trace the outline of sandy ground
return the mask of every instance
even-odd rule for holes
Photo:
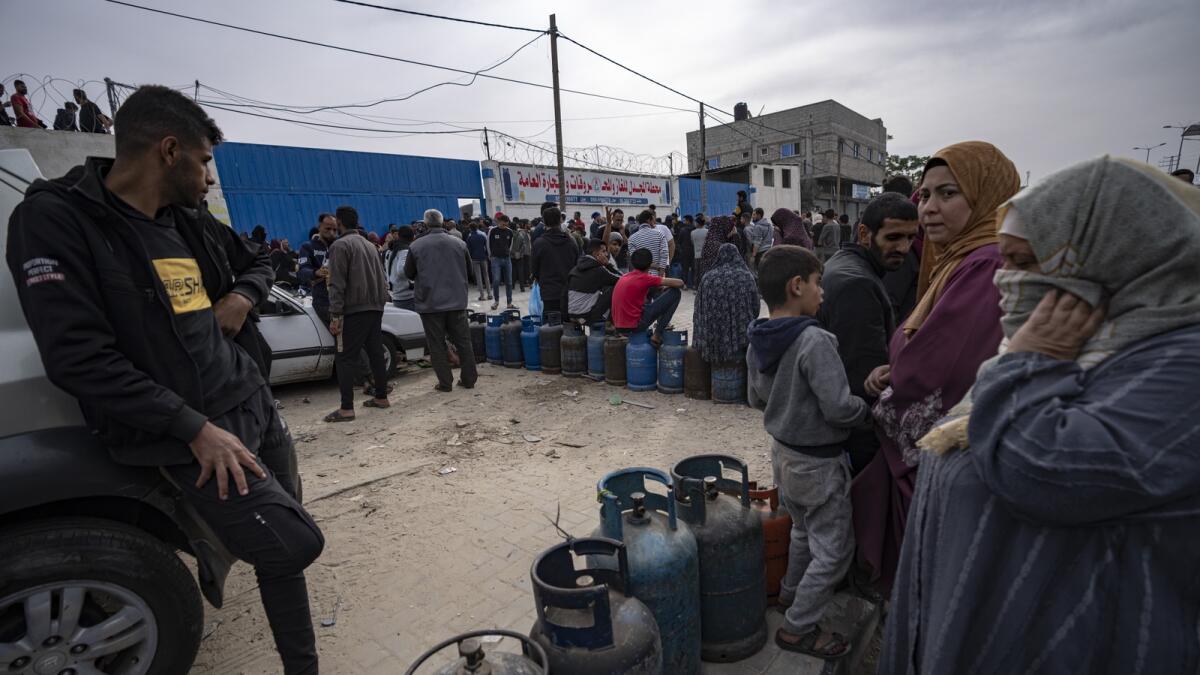
[[[320,419],[337,406],[337,387],[330,381],[278,388],[276,393],[297,444],[307,506],[325,533],[328,546],[307,574],[323,673],[402,673],[420,652],[457,632],[500,626],[527,633],[535,615],[528,575],[534,556],[562,539],[550,521],[576,537],[590,533],[598,524],[595,484],[607,472],[638,464],[668,470],[674,462],[693,454],[728,453],[749,462],[752,479],[770,481],[770,467],[760,413],[742,405],[723,405],[655,393],[636,393],[599,383],[483,364],[476,389],[435,393],[433,371],[413,366],[395,379],[390,411],[360,409],[355,423],[327,425]],[[205,636],[193,673],[281,673],[250,567],[239,563],[229,578],[225,608],[207,608]],[[686,291],[675,324],[689,329],[693,294]],[[614,392],[654,409],[609,404]],[[434,664],[446,663],[453,652],[445,652]],[[760,668],[722,672],[763,672]]]

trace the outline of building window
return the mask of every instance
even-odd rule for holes
[[[769,147],[762,147],[760,150],[760,155],[764,157],[768,155],[769,151]]]
[[[799,143],[789,143],[780,145],[780,157],[791,157],[800,154]]]
[[[748,159],[750,156],[750,152],[748,151],[743,151],[742,154],[742,159]]]
[[[860,157],[860,145],[857,143],[853,143],[853,155],[856,159]]]
[[[774,187],[774,170],[769,168],[764,168],[762,176],[763,176],[763,183],[764,187]]]
[[[791,176],[790,169],[781,169],[781,189],[791,189]]]
[[[717,157],[707,159],[707,168],[711,170],[711,169],[715,169],[719,168],[720,164],[720,159],[721,158]]]
[[[866,150],[866,157],[868,161],[873,161],[874,157],[874,152],[872,148],[868,147]]]

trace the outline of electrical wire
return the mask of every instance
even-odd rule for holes
[[[369,108],[385,103],[402,102],[413,98],[418,95],[440,87],[450,85],[464,87],[469,87],[474,84],[478,77],[487,72],[503,65],[515,57],[522,51],[543,37],[539,34],[503,59],[488,67],[471,73],[471,79],[466,83],[451,81],[441,82],[417,90],[403,96],[381,99],[369,103],[311,107],[307,106],[290,106],[274,107],[262,105],[236,104],[228,104],[236,106],[253,107],[304,114],[310,114],[327,110],[351,108]]]
[[[245,27],[139,5],[121,0],[104,0],[109,3],[173,17],[249,33],[355,54],[468,75],[476,74],[471,71],[341,46]],[[688,109],[584,91],[559,87],[559,91],[596,98],[669,110],[692,112]],[[554,86],[545,84],[487,74],[479,74],[479,77],[539,88],[552,90]]]
[[[528,27],[514,26],[446,16],[367,3],[354,0],[334,0],[341,3],[424,17],[497,28],[546,34],[548,30]]]
[[[211,101],[200,101],[201,105],[239,114],[261,118],[294,123],[317,127],[323,127],[354,131],[361,131],[398,134],[403,136],[416,135],[438,135],[457,134],[482,131],[482,128],[468,128],[452,130],[424,130],[420,131],[354,127],[349,126],[290,119],[226,107]]]

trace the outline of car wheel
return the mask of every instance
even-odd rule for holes
[[[102,673],[114,675],[187,673],[197,653],[203,624],[203,612],[199,592],[192,575],[170,546],[135,528],[117,522],[87,518],[61,518],[0,530],[0,673]]]
[[[395,337],[386,333],[383,337],[383,341],[385,364],[385,371],[389,379],[395,377],[399,369],[399,365],[400,359],[398,345]]]

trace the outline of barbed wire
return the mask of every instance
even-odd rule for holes
[[[662,155],[636,153],[617,147],[606,145],[594,145],[587,147],[563,147],[564,166],[576,169],[599,170],[654,176],[669,176],[687,171],[686,159],[683,154],[675,151]],[[483,133],[480,138],[481,151],[489,154],[494,161],[523,164],[548,168],[557,166],[556,146],[553,142],[527,140],[488,128],[486,133],[487,143],[485,148]]]

